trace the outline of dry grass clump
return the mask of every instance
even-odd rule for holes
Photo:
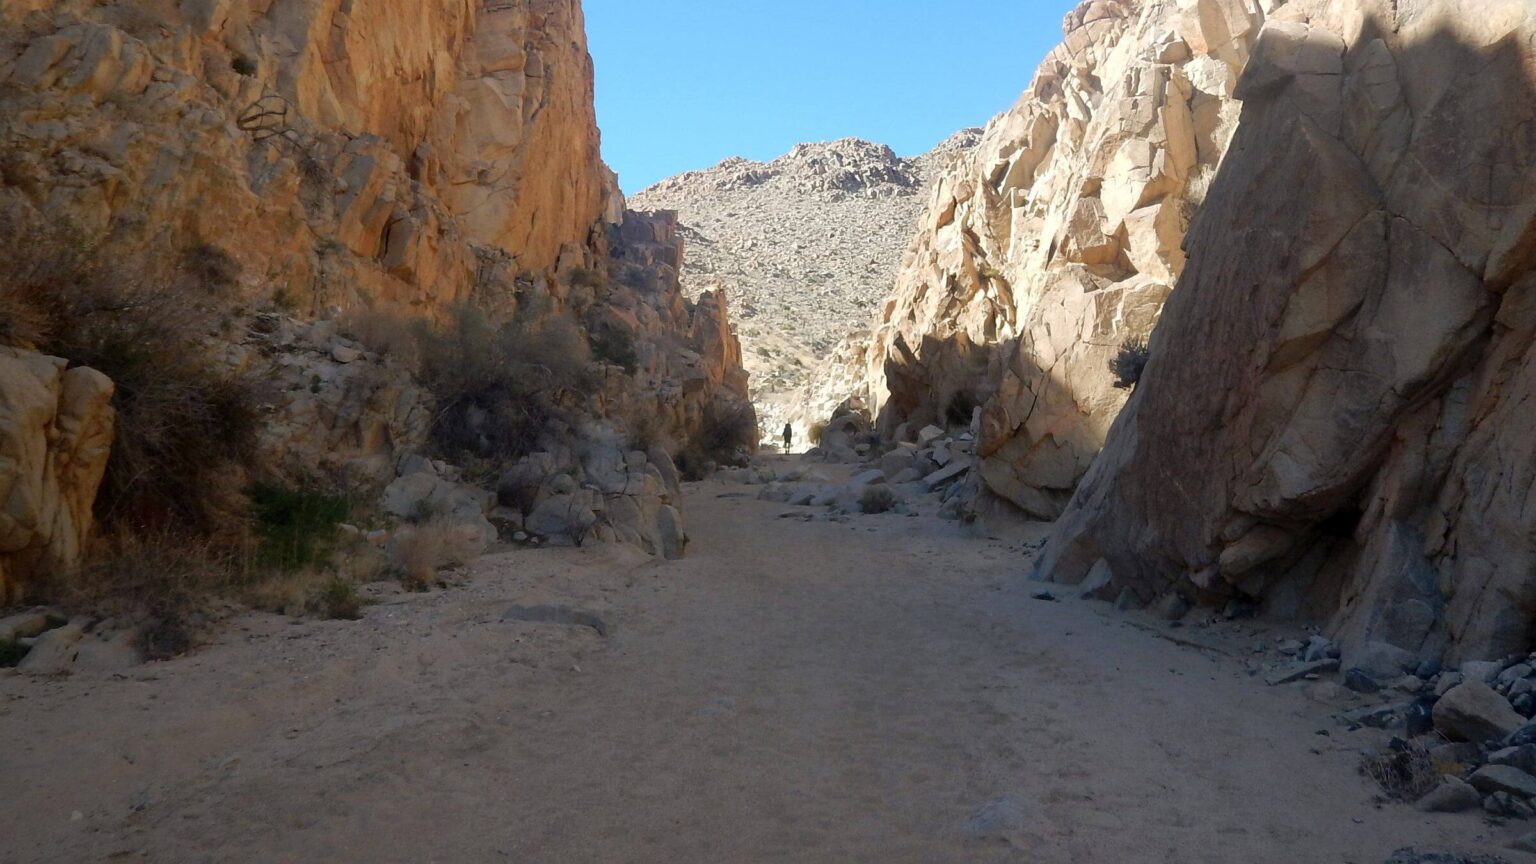
[[[403,526],[395,532],[392,547],[392,564],[403,584],[410,590],[427,590],[442,583],[438,572],[446,568],[466,566],[477,558],[481,551],[476,540],[468,535],[464,527],[438,517],[421,523]]]
[[[1388,798],[1408,802],[1418,801],[1435,788],[1441,780],[1442,772],[1427,747],[1401,739],[1393,739],[1386,753],[1365,758],[1361,770],[1375,781]]]
[[[140,534],[118,533],[102,539],[92,554],[92,562],[63,584],[44,586],[50,596],[65,607],[95,610],[104,614],[141,622],[140,647],[148,659],[161,660],[179,656],[194,648],[218,614],[215,601],[246,580],[248,561],[241,551],[203,539],[168,532]]]

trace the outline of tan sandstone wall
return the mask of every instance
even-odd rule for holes
[[[110,405],[113,389],[111,382],[95,371],[83,368],[66,369],[66,361],[23,350],[0,347],[0,606],[18,598],[20,587],[39,574],[65,573],[77,563],[93,522],[92,506],[104,473],[112,440],[115,413]]]
[[[1151,365],[1045,550],[1041,574],[1147,602],[1173,590],[1204,600],[1251,599],[1275,613],[1307,613],[1326,618],[1349,652],[1380,641],[1429,658],[1448,650],[1453,659],[1525,652],[1536,635],[1536,465],[1531,406],[1536,404],[1536,17],[1526,1],[1294,0],[1266,27],[1235,94],[1245,103],[1236,139],[1186,242],[1189,262],[1153,336]]]

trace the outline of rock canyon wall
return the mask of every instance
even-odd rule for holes
[[[897,279],[868,336],[849,341],[811,389],[810,403],[823,408],[857,394],[879,415],[879,428],[888,437],[909,438],[929,423],[967,429],[979,409],[978,468],[986,489],[1039,518],[1055,518],[1097,452],[1128,394],[1116,388],[1107,364],[1124,342],[1147,336],[1185,263],[1181,245],[1188,221],[1202,201],[1230,140],[1238,110],[1232,91],[1265,14],[1253,0],[1095,0],[1080,5],[1065,21],[1066,40],[1049,55],[1016,106],[989,123],[977,148],[940,177]]]
[[[722,295],[687,302],[677,280],[683,252],[674,219],[627,214],[613,174],[602,162],[593,102],[593,73],[579,0],[389,0],[359,4],[333,0],[29,1],[0,9],[0,211],[67,230],[101,262],[170,261],[203,276],[194,296],[215,313],[192,341],[231,374],[262,384],[261,469],[294,481],[376,490],[429,463],[407,458],[424,448],[445,407],[390,344],[405,340],[409,322],[443,327],[472,306],[492,324],[534,333],[574,324],[587,391],[563,398],[561,418],[532,443],[544,457],[516,470],[539,471],[516,522],[570,484],[596,487],[595,512],[606,495],[634,497],[651,517],[643,528],[629,520],[610,533],[662,552],[655,517],[675,492],[675,471],[665,450],[633,458],[637,428],[674,452],[692,447],[720,414],[747,412],[745,375]],[[38,376],[56,365],[18,336],[0,390],[8,470],[0,473],[0,567],[74,559],[91,522],[91,501],[108,453],[60,433],[86,405],[68,384],[86,370]],[[631,485],[611,480],[615,452],[619,474],[647,475]],[[110,408],[79,421],[110,429]]]
[[[1536,107],[1536,22],[1528,2],[1348,2],[1288,2],[1264,31],[1236,90],[1245,107],[1231,151],[1186,242],[1189,264],[1152,339],[1150,364],[1098,460],[1074,496],[1041,561],[1041,574],[1146,602],[1173,590],[1198,598],[1245,598],[1277,613],[1324,617],[1350,653],[1386,643],[1411,658],[1493,656],[1529,650],[1536,620],[1536,457],[1529,410],[1536,387]]]

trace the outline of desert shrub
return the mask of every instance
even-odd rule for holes
[[[417,366],[420,360],[419,345],[417,335],[419,324],[414,320],[387,310],[366,307],[347,311],[340,320],[341,331],[374,353],[395,359],[410,366]]]
[[[310,608],[316,613],[333,620],[360,620],[365,605],[355,582],[340,575],[335,575],[325,582],[311,601]]]
[[[257,67],[254,61],[249,58],[242,55],[236,55],[231,62],[231,67],[233,71],[242,76],[247,77],[253,76],[257,71]]]
[[[974,411],[982,403],[979,397],[974,391],[962,390],[951,395],[945,407],[945,421],[948,428],[969,428],[974,416]]]
[[[536,327],[514,325],[498,329],[481,311],[465,305],[455,309],[445,329],[421,329],[420,378],[439,400],[432,432],[435,445],[448,457],[510,462],[537,449],[543,433],[566,413],[561,405],[570,394],[590,391],[594,385],[588,373],[589,350],[574,323],[555,318]]]
[[[751,405],[743,403],[722,404],[714,403],[705,413],[699,437],[699,444],[705,454],[723,464],[739,462],[743,457],[743,451],[750,451],[756,442],[758,435],[755,413]]]
[[[149,659],[162,660],[182,655],[193,649],[214,618],[211,600],[247,579],[246,562],[239,548],[167,531],[141,534],[118,533],[100,541],[88,566],[66,584],[51,586],[50,595],[66,607],[89,609],[141,622],[140,647]]]
[[[1409,802],[1417,801],[1435,788],[1441,780],[1441,773],[1427,748],[1400,738],[1393,738],[1386,753],[1365,756],[1361,770],[1374,780],[1388,798]]]
[[[201,243],[186,248],[182,253],[181,268],[183,274],[214,294],[236,286],[243,269],[239,262],[222,249],[211,244]]]
[[[693,448],[682,448],[674,457],[674,463],[682,480],[686,482],[697,482],[707,479],[719,465],[709,460],[700,450]]]
[[[864,487],[860,497],[860,511],[866,514],[877,514],[889,512],[897,507],[898,501],[896,494],[890,487],[884,484],[873,484]]]
[[[30,650],[28,647],[22,645],[17,641],[0,641],[0,668],[11,668],[17,666]]]
[[[243,522],[243,474],[254,458],[259,402],[251,382],[227,372],[208,347],[207,336],[218,328],[219,311],[182,259],[171,268],[151,257],[110,255],[72,230],[13,213],[0,214],[0,271],[8,275],[0,290],[0,340],[29,346],[104,373],[115,382],[116,435],[96,510],[106,523],[203,533],[237,529]]]
[[[638,264],[626,264],[618,275],[620,283],[635,290],[645,292],[654,292],[657,288],[657,280],[655,272]]]
[[[251,491],[252,510],[259,539],[258,561],[263,567],[286,572],[306,569],[320,565],[334,548],[337,526],[349,517],[352,507],[347,497],[306,488],[292,489],[270,484],[257,484]]]
[[[1149,358],[1149,347],[1145,338],[1133,337],[1124,341],[1108,365],[1115,378],[1115,387],[1122,389],[1132,389],[1138,382],[1144,371]]]
[[[626,443],[629,450],[647,452],[657,447],[670,450],[666,432],[659,418],[654,412],[646,410],[646,406],[642,406],[625,425],[628,434]]]
[[[824,421],[817,421],[811,425],[808,431],[808,436],[811,444],[819,446],[826,431],[828,424]]]
[[[634,374],[638,368],[639,360],[633,336],[628,330],[615,326],[599,326],[592,331],[590,337],[592,353],[595,359],[607,364],[622,367],[628,374]]]
[[[579,288],[597,288],[604,284],[604,274],[599,270],[591,268],[577,267],[565,272],[564,278],[567,285]]]

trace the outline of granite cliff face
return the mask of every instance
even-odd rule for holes
[[[593,102],[593,73],[579,0],[444,0],[350,3],[343,0],[184,0],[161,3],[27,0],[0,11],[0,210],[70,229],[104,261],[143,259],[202,262],[216,272],[197,301],[215,307],[217,326],[191,336],[210,362],[263,385],[262,468],[285,478],[373,490],[392,484],[426,443],[440,408],[406,361],[378,343],[379,320],[446,326],[463,306],[475,306],[495,325],[533,331],[571,325],[582,353],[606,339],[609,355],[593,348],[593,391],[564,398],[569,422],[546,429],[534,508],[557,486],[588,479],[580,450],[616,451],[622,468],[627,434],[641,426],[682,450],[701,436],[706,418],[746,406],[746,381],[722,295],[688,302],[677,280],[683,250],[672,219],[627,214],[613,174],[602,162]],[[0,385],[10,466],[0,553],[67,569],[89,531],[92,499],[110,448],[100,448],[64,482],[52,467],[83,458],[54,426],[68,426],[82,399],[38,399],[38,388],[66,396],[76,391],[36,372],[68,363],[43,357],[22,341]],[[662,552],[656,523],[671,457],[655,454],[661,468],[630,490],[600,482],[601,494],[648,500],[645,527],[630,518],[616,535],[646,534],[646,547]],[[111,430],[105,403],[85,424]],[[65,384],[89,370],[69,369]]]
[[[966,429],[978,415],[979,473],[985,490],[1040,518],[1055,518],[1097,452],[1128,394],[1116,388],[1107,364],[1124,342],[1147,336],[1185,263],[1181,240],[1226,150],[1238,114],[1233,89],[1265,14],[1252,0],[1202,0],[1198,2],[1097,0],[1080,5],[1065,21],[1065,41],[1049,55],[1016,106],[987,125],[978,147],[939,176],[918,233],[906,253],[895,287],[868,332],[848,340],[809,391],[810,413],[821,413],[850,394],[858,396],[878,415],[878,428],[888,437],[907,439],[930,423]]]
[[[1536,25],[1529,3],[1386,2],[1288,2],[1265,29],[1236,89],[1244,107],[1236,139],[1185,244],[1190,263],[1152,339],[1150,365],[1097,462],[1073,497],[1040,564],[1042,575],[1145,601],[1173,591],[1202,599],[1247,598],[1276,613],[1308,613],[1328,620],[1351,654],[1384,643],[1423,658],[1493,656],[1528,650],[1536,629],[1536,523],[1530,498],[1536,471],[1529,410],[1536,387],[1536,138],[1531,95],[1536,64]]]

